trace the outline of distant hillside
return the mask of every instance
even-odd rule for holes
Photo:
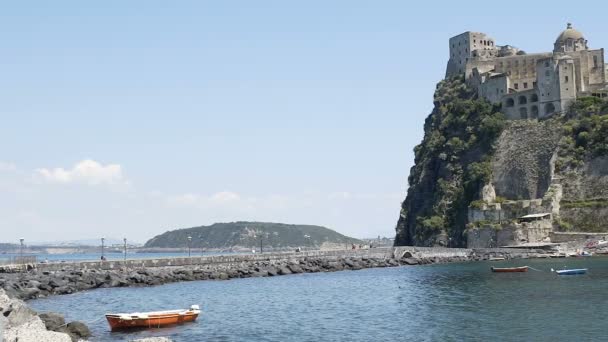
[[[278,223],[254,222],[233,222],[231,223],[218,223],[208,226],[179,229],[163,233],[151,239],[145,243],[144,248],[180,248],[188,245],[188,236],[192,237],[191,247],[196,248],[222,248],[245,247],[249,248],[260,245],[260,239],[263,239],[263,246],[278,248],[283,247],[318,247],[325,243],[336,243],[340,244],[361,243],[359,240],[345,236],[325,227],[310,225],[294,225]]]

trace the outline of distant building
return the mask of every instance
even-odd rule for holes
[[[446,77],[464,75],[468,84],[478,90],[479,95],[493,103],[501,103],[505,115],[510,119],[534,119],[547,117],[565,110],[572,101],[581,96],[608,97],[608,66],[604,60],[604,49],[589,49],[587,41],[581,33],[568,24],[566,30],[560,33],[554,44],[553,52],[528,54],[510,45],[497,46],[492,38],[481,32],[465,32],[450,39],[450,58],[447,65]]]

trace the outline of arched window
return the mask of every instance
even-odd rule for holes
[[[519,111],[520,113],[520,118],[523,119],[527,119],[528,117],[528,112],[526,107],[521,107]]]
[[[519,104],[527,104],[527,99],[526,97],[522,95],[523,96],[519,96],[518,101]]]
[[[513,107],[515,103],[514,99],[512,98],[508,98],[505,103],[506,107]]]
[[[538,95],[536,94],[532,94],[530,98],[530,102],[535,103],[533,102],[538,102]]]
[[[531,118],[534,119],[538,119],[539,113],[538,107],[534,105],[534,106],[531,107]]]
[[[556,109],[554,104],[552,103],[547,103],[545,106],[545,115],[549,115],[554,113]]]

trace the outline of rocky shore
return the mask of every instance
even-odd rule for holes
[[[63,316],[53,313],[39,314],[32,310],[22,301],[16,298],[9,297],[3,289],[0,289],[0,340],[6,342],[26,342],[30,341],[35,342],[41,341],[48,342],[62,342],[83,341],[91,335],[87,326],[80,322],[71,322],[66,324]]]

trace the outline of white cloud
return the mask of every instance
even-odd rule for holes
[[[237,193],[226,191],[222,191],[224,192],[219,192],[215,194],[210,198],[212,202],[219,203],[223,203],[237,201],[241,199],[241,198]]]
[[[121,166],[117,164],[111,164],[103,165],[96,161],[88,159],[79,162],[74,165],[72,169],[56,168],[52,169],[42,168],[36,170],[36,176],[48,182],[66,184],[77,183],[93,185],[108,184],[127,184],[128,182],[124,179]]]
[[[0,161],[0,172],[9,172],[16,171],[17,169],[16,165],[13,163],[8,162],[4,162]]]

